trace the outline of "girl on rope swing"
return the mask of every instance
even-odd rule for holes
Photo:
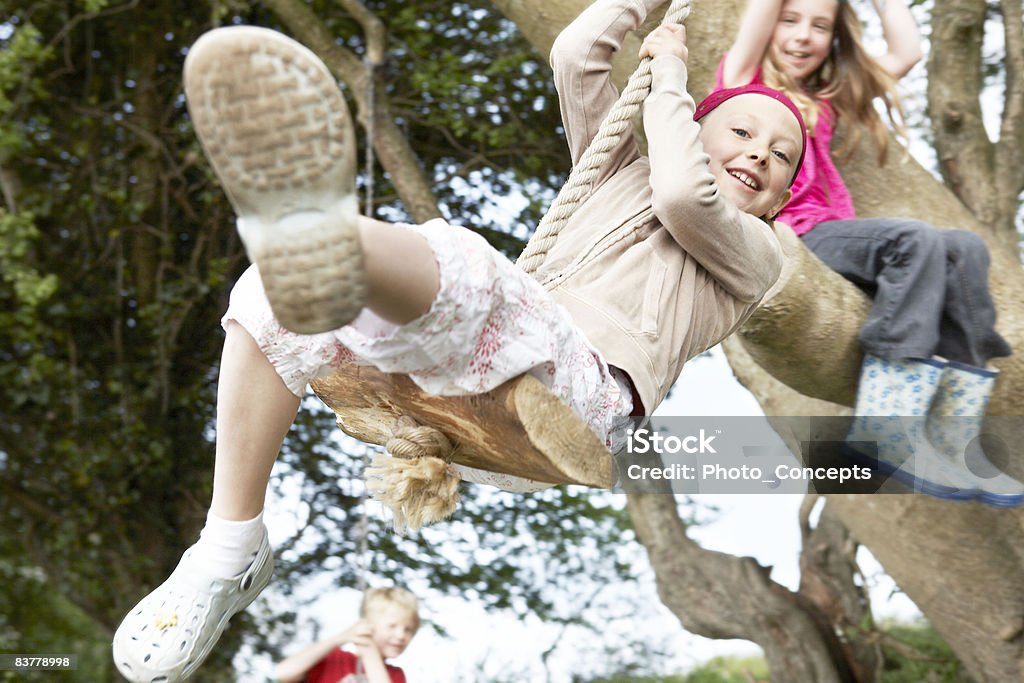
[[[864,127],[872,134],[885,160],[888,131],[872,101],[881,97],[897,129],[900,106],[895,84],[921,59],[921,38],[905,0],[873,0],[887,43],[887,53],[875,59],[862,47],[860,20],[847,0],[749,0],[734,42],[718,68],[717,89],[764,83],[786,92],[800,108],[809,126],[808,157],[792,187],[793,197],[779,216],[779,222],[790,226],[826,265],[873,294],[873,305],[858,335],[864,354],[847,454],[857,461],[867,461],[918,491],[944,499],[976,500],[1004,508],[1024,504],[1024,485],[998,470],[977,446],[982,420],[998,374],[987,361],[1013,353],[995,328],[996,312],[988,287],[989,254],[981,237],[965,230],[939,230],[924,222],[907,218],[856,218],[851,197],[833,161],[830,144],[835,126],[846,125],[855,146]]]
[[[384,372],[406,374],[428,393],[452,395],[486,392],[525,372],[537,377],[611,447],[631,416],[656,409],[688,359],[719,342],[743,323],[779,275],[783,256],[771,222],[786,202],[803,157],[804,123],[790,99],[761,85],[719,93],[696,106],[687,91],[685,29],[679,24],[662,26],[645,38],[639,56],[651,58],[652,88],[643,113],[650,157],[642,156],[630,135],[614,149],[590,196],[563,229],[545,267],[565,273],[550,293],[473,232],[438,219],[419,226],[389,224],[358,215],[354,186],[355,145],[345,102],[328,70],[312,52],[278,33],[253,27],[228,27],[207,33],[189,50],[184,81],[194,127],[238,216],[238,229],[254,264],[235,285],[224,321],[226,337],[219,377],[214,492],[206,526],[172,575],[128,614],[115,634],[113,650],[118,669],[131,681],[180,681],[192,674],[209,653],[232,615],[245,608],[270,581],[273,562],[262,515],[270,471],[308,383],[344,363],[372,364]],[[551,59],[573,163],[577,162],[618,96],[610,78],[612,54],[663,0],[598,0],[563,31],[553,46]],[[460,468],[463,478],[521,491],[547,486],[525,479]],[[625,235],[613,230],[653,206],[653,217]]]

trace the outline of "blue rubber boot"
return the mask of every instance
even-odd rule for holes
[[[890,360],[871,355],[865,355],[862,365],[855,410],[855,420],[846,438],[844,453],[853,461],[870,467],[881,475],[892,477],[912,490],[938,498],[954,500],[971,500],[975,498],[975,483],[961,467],[931,446],[925,435],[926,419],[946,365],[944,361],[928,359],[906,359]]]
[[[1024,504],[1024,484],[1003,472],[989,460],[981,446],[980,436],[985,412],[999,372],[950,361],[942,373],[926,424],[926,438],[945,458],[957,464],[972,482],[976,499],[990,505],[1000,507],[1015,507]]]

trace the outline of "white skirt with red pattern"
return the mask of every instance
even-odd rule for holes
[[[393,325],[365,309],[355,321],[340,329],[313,335],[298,335],[280,327],[272,313],[255,266],[251,266],[234,286],[223,324],[236,321],[252,336],[291,392],[302,397],[311,381],[331,374],[344,363],[371,365],[384,372],[405,374],[426,392],[438,395],[462,395],[484,393],[526,372],[536,377],[585,421],[614,452],[622,445],[633,402],[627,378],[619,369],[610,367],[558,303],[533,279],[475,233],[438,219],[419,226],[404,226],[423,236],[434,251],[440,271],[440,289],[429,311],[406,325]],[[540,490],[549,484],[459,466],[463,479],[516,491]]]

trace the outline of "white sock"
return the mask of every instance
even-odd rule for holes
[[[263,512],[251,520],[241,521],[233,521],[220,518],[210,511],[200,537],[193,550],[191,561],[196,563],[207,572],[217,577],[228,579],[236,577],[250,566],[259,547],[264,533]]]

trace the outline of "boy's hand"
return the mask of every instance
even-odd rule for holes
[[[337,635],[337,643],[339,647],[350,643],[359,647],[364,642],[372,639],[373,630],[371,625],[364,620],[360,620]]]
[[[368,656],[375,656],[379,658],[380,654],[372,636],[372,630],[369,629],[364,632],[360,632],[350,641],[355,647],[360,657],[365,658]]]
[[[375,662],[378,668],[382,668],[384,660],[373,637],[373,629],[369,624],[365,624],[365,629],[358,630],[354,635],[350,642],[355,648],[358,655],[363,661],[365,666],[369,666],[371,662]]]
[[[685,27],[681,24],[664,24],[649,33],[643,42],[638,54],[641,59],[648,57],[653,58],[663,55],[675,55],[685,63],[688,59],[688,50],[686,46],[686,36]]]

